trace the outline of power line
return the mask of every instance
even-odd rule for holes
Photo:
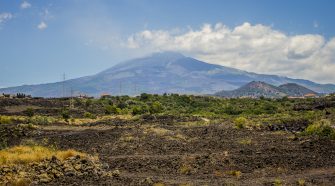
[[[66,75],[67,74],[63,73],[63,77],[62,88],[62,97],[65,97],[65,85]]]
[[[119,85],[119,95],[122,95],[122,82],[120,80]]]

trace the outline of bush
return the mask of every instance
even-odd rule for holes
[[[146,93],[142,93],[140,96],[140,100],[143,101],[147,101],[153,96],[151,95]]]
[[[330,121],[325,119],[324,119],[310,125],[304,130],[304,134],[307,135],[313,135],[321,137],[332,138],[330,139],[335,139],[335,128],[332,127]]]
[[[144,114],[148,112],[149,112],[149,107],[145,104],[141,106],[134,106],[132,110],[132,114],[135,115]]]
[[[84,115],[85,118],[96,119],[97,118],[96,115],[93,114],[89,112],[85,112]]]
[[[86,108],[91,106],[93,102],[91,99],[87,99],[85,102],[85,106]]]
[[[163,111],[163,107],[161,103],[158,101],[154,101],[156,102],[152,103],[149,110],[151,111],[149,112],[153,114],[154,113],[161,113]]]
[[[63,119],[64,119],[67,123],[69,118],[70,120],[70,115],[68,110],[63,110],[61,114]]]
[[[236,128],[239,129],[245,128],[247,124],[247,119],[243,117],[239,117],[235,119],[234,122]]]
[[[24,111],[27,116],[30,117],[34,116],[34,114],[35,114],[33,109],[32,108],[28,108]]]
[[[128,106],[126,102],[120,102],[117,106],[118,108],[123,109],[127,108],[127,106]]]
[[[241,110],[230,105],[228,105],[228,106],[224,108],[224,113],[225,113],[229,115],[238,115],[242,113],[242,111]]]
[[[263,109],[265,112],[265,113],[269,114],[273,114],[277,112],[278,109],[273,103],[268,102],[264,103],[263,108]]]
[[[132,110],[132,114],[135,115],[141,114],[142,112],[141,107],[139,106],[134,106]]]
[[[46,125],[50,123],[48,119],[48,117],[44,116],[34,116],[30,118],[29,121],[30,123],[38,125]]]
[[[110,105],[106,105],[108,106],[105,106],[105,113],[108,114],[120,114],[121,113],[121,109],[115,106]]]

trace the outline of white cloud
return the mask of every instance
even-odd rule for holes
[[[261,24],[252,25],[249,23],[245,23],[234,28],[230,28],[220,23],[215,25],[205,24],[201,28],[196,30],[190,29],[184,32],[175,32],[164,30],[145,30],[134,34],[130,36],[124,46],[135,51],[139,50],[145,53],[167,50],[178,51],[194,57],[208,62],[237,68],[258,73],[275,74],[298,78],[304,78],[326,83],[327,82],[335,83],[335,77],[332,72],[335,72],[335,37],[327,40],[322,36],[316,34],[290,35]]]
[[[9,20],[13,18],[13,15],[11,13],[3,12],[5,13],[0,13],[0,24],[3,23],[4,23]]]
[[[20,6],[21,9],[26,9],[31,7],[31,4],[29,2],[25,1],[23,1]]]
[[[41,30],[43,30],[47,28],[49,26],[43,21],[39,24],[38,24],[37,28]]]

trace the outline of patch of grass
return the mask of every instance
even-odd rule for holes
[[[278,178],[277,178],[273,181],[273,185],[276,186],[282,186],[283,184],[282,180]]]
[[[335,128],[332,127],[330,121],[325,119],[315,122],[307,127],[304,131],[303,134],[306,135],[311,135],[328,138],[333,139],[335,139]]]
[[[240,178],[242,174],[242,173],[243,172],[234,170],[232,171],[226,171],[226,174],[229,175],[234,176],[238,178]]]
[[[0,124],[11,124],[12,122],[12,118],[9,116],[0,116]]]
[[[71,149],[63,151],[59,150],[55,150],[50,148],[45,147],[36,145],[37,146],[25,146],[19,145],[21,146],[17,146],[6,149],[1,150],[0,153],[0,164],[2,165],[19,164],[26,164],[30,163],[43,161],[45,159],[52,158],[50,157],[55,156],[60,160],[64,160],[70,157],[78,155],[82,156],[86,156],[86,154]]]
[[[16,178],[15,180],[15,178],[8,183],[8,184],[12,186],[27,186],[31,185],[31,180],[27,178]]]
[[[154,183],[153,186],[165,186],[165,184],[160,182],[156,183]]]
[[[130,134],[127,134],[123,136],[119,139],[126,142],[130,142],[135,140],[135,137]]]
[[[297,184],[300,186],[305,186],[306,184],[305,180],[303,179],[299,179],[298,181],[297,179]]]
[[[85,112],[84,115],[85,118],[96,119],[97,117],[97,116],[89,112]]]
[[[246,145],[250,145],[252,142],[252,140],[250,139],[242,139],[238,141],[239,144]]]
[[[238,117],[234,120],[235,128],[240,129],[246,128],[247,124],[247,119],[246,118],[241,116],[242,117]]]
[[[192,169],[190,165],[182,164],[184,165],[180,166],[179,171],[182,175],[183,174],[189,175],[190,174]]]

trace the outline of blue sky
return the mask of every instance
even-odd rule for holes
[[[335,77],[330,76],[335,69],[335,27],[334,23],[335,1],[329,0],[284,0],[280,1],[268,0],[229,0],[210,0],[206,1],[198,0],[104,0],[59,0],[55,1],[47,0],[0,0],[0,87],[15,86],[25,84],[33,84],[60,81],[64,72],[68,78],[73,78],[93,74],[108,68],[121,61],[158,51],[167,50],[175,50],[196,58],[209,62],[261,73],[268,73],[300,78],[304,78],[324,83],[335,83]],[[197,41],[201,41],[201,47],[197,46]]]

